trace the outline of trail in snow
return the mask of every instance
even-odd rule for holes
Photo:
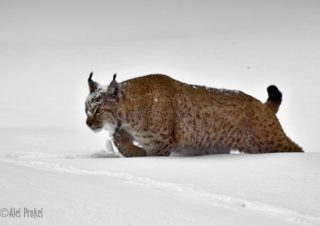
[[[118,157],[111,153],[102,153],[98,152],[91,155],[75,154],[68,154],[60,155],[40,153],[34,152],[36,153],[19,153],[11,155],[2,155],[0,160],[11,163],[46,171],[61,172],[84,175],[101,175],[118,179],[126,183],[131,183],[147,187],[158,189],[178,195],[196,199],[217,206],[226,208],[239,209],[251,211],[261,214],[277,217],[279,217],[288,221],[302,225],[320,225],[320,217],[306,214],[293,210],[279,206],[270,205],[265,203],[247,200],[211,192],[200,187],[157,180],[146,177],[135,176],[131,174],[113,172],[106,170],[89,170],[76,167],[72,165],[68,165],[60,163],[43,161],[42,159],[53,158],[77,158],[100,157]]]

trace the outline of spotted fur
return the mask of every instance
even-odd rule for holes
[[[182,83],[165,75],[153,74],[128,80],[121,83],[116,82],[115,77],[109,86],[104,87],[92,81],[91,76],[89,81],[90,93],[86,102],[87,125],[94,130],[98,130],[109,124],[115,129],[113,135],[115,144],[124,156],[166,156],[174,152],[189,155],[195,155],[213,153],[228,153],[232,150],[237,150],[248,153],[291,152],[302,152],[301,148],[289,139],[284,132],[276,116],[283,96],[276,87],[268,88],[269,97],[265,104],[243,92],[210,88]]]

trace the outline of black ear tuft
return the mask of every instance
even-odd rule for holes
[[[119,96],[118,98],[119,92],[119,85],[117,81],[116,80],[116,75],[117,77],[116,72],[113,76],[113,80],[111,82],[108,87],[107,93],[111,96],[111,98],[117,101],[119,100]]]
[[[91,72],[88,79],[88,81],[89,89],[90,93],[96,92],[95,91],[98,87],[98,83],[96,83],[96,82],[92,80],[93,72]]]
[[[92,80],[93,72],[91,72],[89,76],[88,81],[89,82]]]
[[[268,96],[268,101],[279,102],[283,101],[282,100],[282,94],[279,90],[275,85],[270,85],[267,89],[268,94],[269,98]]]

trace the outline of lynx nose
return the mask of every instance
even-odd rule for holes
[[[93,124],[93,121],[89,119],[91,118],[87,118],[86,123],[88,126],[89,127],[91,128]]]

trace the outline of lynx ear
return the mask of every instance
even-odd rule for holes
[[[90,93],[93,93],[98,87],[98,83],[92,80],[93,72],[91,72],[89,76],[88,81],[89,89]]]
[[[119,91],[119,84],[116,80],[116,75],[117,77],[116,72],[113,76],[113,80],[112,81],[108,87],[107,93],[110,95],[111,95],[112,98],[117,100],[118,99]]]

